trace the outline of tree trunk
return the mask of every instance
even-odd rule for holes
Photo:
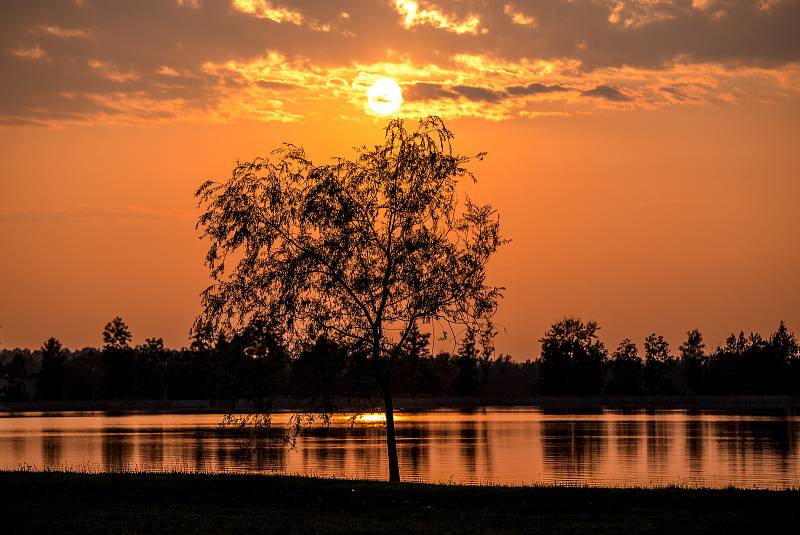
[[[393,414],[393,402],[390,384],[386,384],[383,389],[384,395],[385,415],[386,421],[387,441],[389,472],[389,482],[400,482],[400,477],[397,453],[395,428]]]

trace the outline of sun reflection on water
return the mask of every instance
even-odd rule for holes
[[[386,418],[384,413],[375,413],[368,413],[364,414],[356,415],[355,420],[358,423],[386,423]]]

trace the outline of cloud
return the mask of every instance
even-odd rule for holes
[[[504,93],[483,87],[462,85],[457,85],[452,88],[456,93],[470,100],[484,102],[496,102],[504,97]]]
[[[510,18],[512,23],[517,25],[530,27],[534,27],[537,25],[536,18],[530,15],[527,15],[510,4],[505,4],[503,10],[504,13]]]
[[[303,24],[303,15],[298,11],[275,5],[271,2],[264,0],[233,0],[233,8],[241,12],[249,14],[259,18],[267,19],[277,23],[287,22],[297,25]]]
[[[462,19],[458,19],[442,12],[441,8],[431,3],[421,7],[421,2],[410,0],[394,0],[393,6],[402,17],[402,25],[409,29],[419,25],[428,25],[458,34],[475,34],[485,30],[480,29],[480,17],[470,14]]]
[[[97,59],[90,59],[88,62],[88,66],[93,70],[97,72],[102,76],[112,81],[121,83],[138,80],[140,76],[134,72],[121,72],[116,65],[109,61]]]
[[[163,65],[155,73],[165,76],[176,77],[181,77],[180,73],[176,70],[168,66]]]
[[[631,100],[631,97],[623,93],[618,89],[614,87],[606,85],[599,85],[589,90],[581,92],[581,95],[585,97],[591,97],[600,98],[616,102],[626,102]]]
[[[65,28],[55,25],[40,25],[31,29],[31,33],[35,35],[40,35],[53,36],[62,39],[87,39],[92,37],[92,33],[87,30]]]
[[[691,4],[693,8],[698,10],[703,11],[711,7],[714,1],[715,0],[692,0]]]
[[[800,0],[713,0],[702,10],[690,0],[508,0],[504,2],[461,0],[380,1],[365,9],[363,1],[319,2],[307,0],[204,0],[197,2],[148,2],[88,3],[29,1],[8,4],[0,21],[0,74],[5,82],[0,98],[0,122],[6,125],[94,123],[112,122],[138,124],[149,121],[232,121],[244,118],[267,121],[295,121],[311,115],[350,116],[363,113],[365,88],[379,76],[392,76],[402,84],[406,101],[402,114],[436,112],[455,117],[507,118],[611,111],[618,108],[654,108],[747,100],[770,101],[796,99],[800,90],[800,41],[795,36],[800,19]]]
[[[17,57],[30,60],[39,60],[43,59],[47,57],[47,53],[43,49],[37,45],[32,47],[22,47],[16,48],[12,50],[12,54]]]
[[[610,4],[610,10],[607,19],[612,25],[626,29],[636,29],[674,19],[679,16],[678,6],[668,0],[613,0]]]
[[[454,99],[458,97],[457,93],[449,89],[444,84],[422,82],[418,82],[409,85],[403,88],[404,98],[408,101],[419,101],[445,99]]]
[[[531,95],[542,94],[557,93],[567,91],[571,91],[571,89],[558,84],[546,85],[538,82],[534,82],[523,86],[521,85],[511,86],[506,89],[507,92],[512,95]]]

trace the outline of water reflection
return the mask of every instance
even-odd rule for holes
[[[668,427],[674,423],[669,421],[650,417],[647,422],[646,426],[647,432],[647,460],[649,470],[658,473],[664,473],[667,468],[668,455],[670,446],[670,433],[668,433]]]
[[[406,462],[404,468],[409,469],[414,473],[423,473],[428,471],[429,453],[429,438],[430,436],[429,427],[413,422],[403,430],[403,440],[400,444],[400,448],[401,452],[400,457],[404,458]]]
[[[623,465],[627,474],[637,461],[641,439],[643,432],[643,422],[635,420],[620,420],[613,423],[619,462]]]
[[[606,430],[606,422],[599,420],[581,420],[559,419],[561,420],[543,421],[542,428],[543,451],[545,466],[550,466],[558,479],[570,480],[581,479],[592,479],[597,472],[598,468],[606,453],[608,434]]]
[[[126,470],[132,457],[133,445],[132,437],[127,429],[120,427],[105,427],[101,435],[102,439],[102,460],[104,471],[117,471]]]
[[[165,434],[163,428],[152,428],[141,430],[138,437],[143,466],[145,470],[158,471],[164,469],[164,450]]]
[[[399,458],[404,479],[413,480],[482,483],[572,483],[596,485],[665,485],[772,487],[800,486],[800,417],[791,413],[760,415],[680,411],[557,413],[529,410],[442,411],[402,415],[397,422]],[[381,425],[367,421],[352,425],[344,417],[327,428],[311,428],[298,439],[296,448],[285,447],[280,441],[250,442],[220,429],[218,415],[151,415],[65,414],[58,416],[35,414],[24,417],[0,418],[0,468],[12,469],[24,466],[86,470],[126,470],[252,471],[377,478],[386,478],[385,434]]]
[[[42,464],[44,468],[51,469],[55,469],[61,467],[62,463],[62,439],[58,429],[45,429],[41,439],[41,446]]]
[[[460,450],[464,460],[464,464],[468,473],[474,478],[476,470],[476,443],[477,435],[475,422],[471,421],[467,421],[459,428],[459,438]]]

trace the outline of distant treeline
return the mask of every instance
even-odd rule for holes
[[[611,353],[598,338],[598,324],[569,317],[551,326],[541,339],[542,349],[539,359],[516,362],[506,355],[495,356],[490,341],[468,331],[456,351],[431,353],[430,335],[414,329],[393,365],[393,392],[398,396],[516,397],[542,395],[747,395],[800,394],[800,350],[795,336],[782,322],[768,338],[755,333],[730,335],[723,346],[708,352],[699,331],[692,329],[675,353],[661,335],[652,334],[645,339],[642,354],[636,344],[625,338]],[[336,397],[365,398],[378,394],[372,362],[358,349],[321,336],[292,359],[263,328],[255,326],[236,336],[209,345],[196,340],[190,347],[178,350],[165,348],[162,339],[147,339],[143,345],[131,346],[131,332],[119,317],[105,326],[102,349],[65,350],[56,338],[49,338],[39,350],[17,349],[0,351],[0,399],[11,401],[44,400],[162,399],[169,400],[200,399],[223,401],[242,399],[261,401],[276,397],[305,398],[325,404]]]

